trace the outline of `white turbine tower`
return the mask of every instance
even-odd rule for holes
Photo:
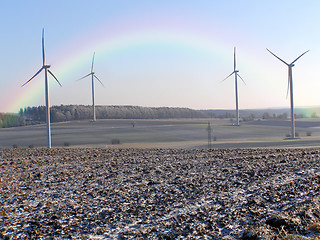
[[[268,49],[266,50],[268,51],[275,57],[288,66],[288,82],[287,95],[288,97],[289,89],[290,87],[290,94],[291,112],[291,138],[295,139],[295,125],[294,112],[293,93],[293,88],[292,71],[292,67],[294,67],[294,63],[301,57],[309,51],[309,50],[305,52],[302,54],[292,62],[289,64],[277,56]]]
[[[45,65],[45,59],[44,40],[44,30],[43,28],[42,35],[42,50],[43,64],[39,71],[31,78],[25,83],[22,86],[22,87],[28,83],[34,78],[43,70],[44,70],[45,74],[45,97],[46,109],[46,113],[47,133],[47,147],[50,148],[51,148],[51,133],[50,118],[50,114],[49,95],[49,86],[47,73],[49,72],[52,77],[57,81],[60,86],[61,86],[60,82],[58,80],[50,70],[49,71],[50,65]]]
[[[87,77],[91,75],[92,81],[92,103],[93,119],[94,123],[96,120],[95,104],[95,100],[94,93],[95,95],[94,82],[94,78],[95,78],[100,82],[102,86],[104,86],[103,84],[97,76],[96,77],[94,70],[93,72],[94,60],[95,53],[93,54],[92,65],[91,72],[85,76],[79,79],[80,80]]]
[[[223,80],[224,81],[228,78],[234,74],[235,76],[235,90],[236,106],[236,124],[234,125],[239,126],[239,115],[238,98],[238,84],[237,77],[239,77],[244,83],[245,85],[245,82],[238,73],[239,71],[240,70],[236,70],[236,47],[234,47],[234,71]]]

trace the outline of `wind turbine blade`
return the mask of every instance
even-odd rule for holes
[[[292,64],[295,62],[305,54],[311,50],[309,50],[307,51],[302,54],[291,63]]]
[[[234,70],[233,72],[220,82],[220,83],[224,81],[236,72]]]
[[[268,51],[275,57],[287,65],[290,65],[287,63],[283,60],[277,56],[268,49],[266,50]]]
[[[76,81],[78,81],[87,77],[91,75],[93,73],[90,73],[81,78]]]
[[[52,75],[51,76],[55,78],[55,79],[61,87],[62,87],[61,83],[59,81],[49,69],[48,68],[48,72]]]
[[[238,73],[237,75],[242,81],[246,86],[246,83],[243,79]]]
[[[290,68],[289,66],[288,75],[288,81],[287,92],[286,99],[287,99],[289,94],[290,80]]]
[[[105,86],[104,85],[96,75],[93,75],[101,84],[104,88]]]
[[[94,60],[95,52],[94,52],[92,61],[92,65],[91,72],[93,72]]]
[[[234,72],[236,69],[236,47],[234,47]]]
[[[20,87],[22,87],[26,85],[28,83],[35,77],[43,70],[43,66],[38,72],[25,83]]]
[[[42,49],[43,61],[43,65],[45,65],[45,57],[44,42],[44,29],[43,27],[42,36]]]

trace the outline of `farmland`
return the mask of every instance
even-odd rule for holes
[[[83,121],[76,121],[57,123],[52,123],[52,141],[54,147],[69,146],[92,146],[133,147],[138,147],[143,148],[147,147],[174,148],[203,148],[208,146],[208,134],[207,130],[209,121],[212,128],[212,148],[255,147],[270,147],[279,146],[288,147],[311,146],[319,146],[320,142],[320,122],[314,119],[300,120],[296,122],[296,131],[299,135],[299,138],[294,140],[284,140],[290,131],[290,121],[262,120],[242,123],[239,127],[233,126],[228,120],[210,119],[173,119],[169,120],[98,120],[97,122]],[[14,146],[21,147],[42,147],[46,146],[46,137],[45,124],[31,126],[0,129],[0,147],[10,147]]]
[[[208,149],[207,119],[166,120],[98,120],[97,122],[77,121],[52,124],[53,149],[46,149],[45,125],[0,129],[0,191],[0,239],[34,239],[38,238],[91,239],[247,239],[300,239],[300,237],[320,237],[320,205],[319,192],[320,186],[319,157],[320,133],[319,122],[315,120],[298,120],[296,126],[300,137],[294,140],[286,139],[289,130],[289,122],[277,121],[256,121],[244,123],[240,126],[233,126],[228,120],[210,120],[212,128],[212,149]]]
[[[79,148],[36,148],[0,149],[0,239],[303,239],[297,236],[319,237],[320,233],[320,192],[319,149],[163,149],[131,149]]]

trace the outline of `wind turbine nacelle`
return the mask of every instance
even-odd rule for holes
[[[50,65],[44,65],[43,68],[50,68],[52,66]]]

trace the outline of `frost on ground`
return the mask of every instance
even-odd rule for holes
[[[63,148],[51,149],[0,149],[0,239],[154,239],[275,239],[287,236],[320,236],[320,187],[319,149],[245,149],[205,150],[143,149]]]

